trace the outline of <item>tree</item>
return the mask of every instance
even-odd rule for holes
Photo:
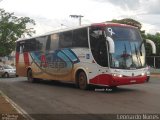
[[[158,33],[154,34],[156,35],[147,34],[146,37],[146,38],[151,40],[155,43],[156,47],[156,51],[157,51],[156,55],[159,56],[160,56],[160,51],[159,53],[160,49],[160,34]],[[152,54],[151,51],[151,47],[150,46],[146,46],[147,54],[149,56],[153,55]]]
[[[125,19],[118,20],[114,19],[110,22],[112,22],[124,24],[131,25],[137,27],[139,29],[143,28],[142,27],[141,23],[133,19],[129,18],[125,18]]]
[[[5,56],[10,54],[15,48],[15,44],[16,44],[15,42],[17,39],[22,37],[23,36],[27,35],[32,36],[33,32],[34,34],[35,32],[33,28],[27,28],[27,25],[30,24],[35,25],[35,21],[34,20],[29,18],[30,17],[19,17],[19,18],[14,15],[14,13],[10,13],[5,11],[6,10],[0,9],[0,56]]]
[[[114,19],[110,22],[118,23],[125,24],[137,27],[139,29],[143,39],[145,39],[146,35],[145,37],[145,31],[140,29],[142,28],[142,24],[139,22],[133,19],[129,18],[125,18],[125,19],[118,20]]]

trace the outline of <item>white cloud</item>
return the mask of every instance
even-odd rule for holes
[[[82,19],[82,24],[87,24],[97,22],[102,22],[114,19],[119,19],[129,17],[137,20],[141,22],[141,23],[145,23],[144,25],[148,32],[148,29],[154,29],[153,31],[156,32],[156,31],[160,31],[160,25],[156,25],[160,23],[159,21],[160,17],[160,11],[159,7],[160,5],[160,1],[158,0],[121,0],[117,1],[113,0],[4,0],[0,2],[0,8],[4,8],[6,11],[15,13],[15,15],[22,16],[27,16],[35,20],[37,24],[35,27],[37,34],[41,34],[62,27],[61,24],[65,26],[74,26],[78,25],[78,19],[74,19],[68,16],[74,14],[82,15],[84,16]],[[152,15],[155,14],[157,15]]]
[[[141,24],[143,25],[142,30],[145,30],[146,33],[155,34],[157,31],[158,33],[158,30],[155,25],[150,24],[146,23]]]
[[[104,3],[109,2],[114,5],[120,7],[122,10],[120,16],[120,18],[126,18],[126,17],[135,19],[136,20],[142,22],[140,23],[144,23],[143,26],[143,28],[146,28],[146,31],[152,33],[157,33],[155,32],[160,31],[160,20],[159,22],[160,16],[160,8],[159,10],[160,4],[160,0],[117,0],[119,1],[111,0],[95,0],[93,1],[98,1]]]

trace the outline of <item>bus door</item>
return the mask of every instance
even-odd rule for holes
[[[96,71],[97,73],[95,74],[97,74],[95,78],[93,79],[95,80],[90,82],[94,82],[94,84],[103,84],[104,77],[106,73],[108,65],[108,52],[107,48],[108,50],[106,43],[106,39],[103,33],[103,30],[99,27],[97,28],[91,28],[90,31],[90,46],[93,57],[96,64],[97,71]]]

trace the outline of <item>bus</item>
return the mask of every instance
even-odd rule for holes
[[[94,24],[72,28],[63,29],[39,36],[33,37],[26,39],[16,40],[16,69],[17,75],[27,77],[29,82],[33,82],[39,79],[50,80],[56,80],[66,82],[70,82],[74,83],[81,89],[87,89],[89,85],[94,85],[103,86],[114,87],[122,85],[139,84],[145,82],[147,78],[146,67],[146,58],[145,47],[146,43],[150,44],[152,48],[152,52],[156,54],[156,48],[154,43],[150,40],[143,40],[138,29],[135,27],[128,25],[121,24],[115,23],[94,23]]]

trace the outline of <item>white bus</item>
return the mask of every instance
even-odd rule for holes
[[[124,85],[144,83],[147,78],[146,70],[145,49],[145,43],[140,34],[139,30],[132,26],[120,24],[112,23],[99,23],[97,24],[92,24],[87,26],[83,26],[69,29],[61,30],[46,34],[41,36],[33,37],[28,39],[18,40],[16,43],[16,67],[17,75],[22,76],[26,76],[30,82],[32,82],[38,79],[51,80],[57,80],[67,82],[72,82],[76,84],[80,89],[87,89],[89,84],[104,86],[115,87],[120,85]],[[150,40],[145,40],[146,42],[151,44],[154,54],[156,51],[155,44]]]

